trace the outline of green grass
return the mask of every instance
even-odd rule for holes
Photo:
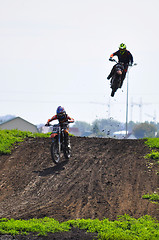
[[[145,144],[149,146],[151,148],[158,148],[159,150],[159,138],[147,138]]]
[[[159,202],[159,194],[158,193],[154,193],[152,194],[146,194],[141,197],[144,199],[149,199],[151,201]]]
[[[16,129],[14,130],[0,130],[0,155],[4,154],[8,154],[11,153],[12,148],[14,144],[21,142],[26,138],[29,137],[35,138],[36,137],[48,137],[51,135],[49,134],[35,133],[24,131],[16,130]]]
[[[7,219],[0,219],[0,234],[12,234],[10,235],[23,234],[21,235],[27,234],[31,232],[41,235],[47,235],[47,233],[51,233],[69,231],[72,226],[80,229],[84,229],[89,232],[98,233],[98,239],[105,240],[155,240],[159,239],[159,224],[156,220],[149,216],[144,216],[138,219],[133,218],[128,215],[118,216],[118,220],[114,221],[110,221],[107,219],[100,220],[96,219],[95,220],[87,219],[70,220],[66,222],[60,223],[54,219],[45,217],[46,218],[40,219],[21,220]]]
[[[65,223],[61,223],[61,224],[57,221],[51,218],[48,218],[46,217],[42,219],[33,219],[35,218],[28,220],[18,220],[10,219],[10,220],[3,218],[4,219],[0,219],[0,234],[8,234],[15,235],[20,234],[25,235],[29,233],[30,232],[39,233],[39,235],[45,235],[49,232],[51,233],[62,231],[69,231],[69,225]]]
[[[145,157],[146,159],[150,159],[155,160],[159,165],[159,152],[155,150],[152,150],[151,153],[147,154]]]
[[[156,150],[157,149],[159,149],[159,138],[148,138],[145,143],[145,144],[151,148],[151,153],[148,154],[144,157],[147,159],[154,160],[155,162],[155,163],[159,164],[159,151]],[[158,193],[155,193],[151,194],[146,194],[142,196],[143,199],[147,199],[152,202],[155,203],[159,203],[159,197]],[[157,172],[156,171],[157,175],[159,174],[158,170]],[[155,147],[155,150],[154,149]]]
[[[152,150],[151,149],[151,153],[148,154],[144,157],[147,159],[151,159],[155,160],[159,165],[159,151],[156,150],[157,149],[159,149],[159,138],[148,138],[145,143],[145,144],[151,148]],[[154,149],[155,147],[155,150]]]

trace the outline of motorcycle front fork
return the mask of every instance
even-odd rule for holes
[[[65,145],[69,147],[70,149],[70,139],[68,134],[64,134],[60,136],[61,135],[59,135],[54,138],[52,138],[52,142],[57,142],[58,144],[58,146],[59,152],[63,150],[65,146]]]
[[[53,143],[57,143],[58,153],[59,153],[59,155],[62,150],[62,145],[60,135],[57,136],[53,138],[52,137],[52,141]]]

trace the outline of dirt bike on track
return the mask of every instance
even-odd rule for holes
[[[51,147],[51,156],[54,163],[57,164],[59,163],[61,158],[63,154],[65,158],[67,161],[70,158],[71,154],[71,149],[70,145],[69,134],[67,130],[68,128],[68,124],[71,122],[67,122],[65,123],[52,125],[53,127],[52,131],[51,136],[50,136],[52,140]]]
[[[114,67],[114,73],[112,77],[111,78],[111,82],[110,80],[112,90],[111,95],[113,98],[114,96],[114,95],[118,88],[121,88],[122,82],[122,76],[124,69],[124,67],[122,63],[118,62],[114,59],[110,60],[116,62],[116,65]]]

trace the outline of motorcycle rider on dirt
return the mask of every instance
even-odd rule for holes
[[[54,115],[50,120],[49,118],[45,126],[49,126],[49,123],[54,120],[58,120],[61,125],[64,123],[67,123],[69,121],[71,123],[75,122],[74,121],[74,119],[68,116],[66,113],[65,109],[63,107],[59,106],[56,111],[56,115]],[[70,147],[70,144],[69,131],[68,125],[67,124],[64,128],[65,136],[67,138],[66,140],[68,143],[68,147]]]
[[[132,66],[133,62],[133,57],[131,53],[126,49],[126,45],[123,43],[121,43],[119,47],[119,50],[110,55],[110,56],[109,60],[112,61],[112,59],[115,55],[116,56],[118,57],[118,61],[124,65],[124,70],[122,75],[121,84],[120,88],[121,88],[124,80],[125,79],[128,68],[128,66]],[[107,78],[108,80],[112,77],[114,73],[115,65],[114,65],[110,73]]]

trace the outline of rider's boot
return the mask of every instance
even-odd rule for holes
[[[69,134],[66,134],[65,137],[65,142],[69,149],[71,149],[70,140]]]
[[[70,138],[68,135],[68,140],[67,141],[69,150],[70,148],[71,150]]]

